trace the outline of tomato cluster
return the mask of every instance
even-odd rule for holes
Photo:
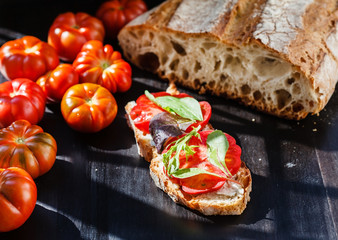
[[[145,3],[141,0],[110,0],[100,6],[95,17],[83,12],[76,13],[68,12],[57,15],[50,28],[48,34],[48,43],[33,36],[28,36],[7,42],[0,47],[0,72],[8,81],[0,84],[0,232],[9,231],[17,228],[25,222],[33,211],[37,197],[37,189],[33,179],[37,178],[51,169],[56,159],[57,149],[56,141],[50,134],[46,133],[37,125],[44,115],[46,104],[60,104],[63,117],[69,126],[77,131],[88,132],[98,132],[112,123],[117,113],[117,104],[113,95],[117,92],[125,92],[130,89],[132,82],[132,71],[130,65],[122,59],[121,54],[108,44],[104,45],[103,42],[106,37],[115,37],[120,29],[131,20],[147,10]]]

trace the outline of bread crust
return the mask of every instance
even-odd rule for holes
[[[238,215],[242,213],[246,207],[247,204],[250,200],[250,194],[252,187],[252,178],[249,170],[243,162],[239,171],[232,178],[232,180],[237,181],[240,185],[238,192],[226,195],[219,194],[216,192],[194,195],[188,194],[182,191],[180,186],[172,182],[163,171],[162,155],[158,154],[156,148],[151,143],[151,138],[135,127],[131,118],[130,117],[130,113],[132,109],[136,104],[136,102],[130,102],[125,106],[126,114],[126,118],[129,126],[134,132],[139,154],[141,156],[147,161],[150,162],[150,174],[156,186],[166,192],[174,202],[184,205],[191,209],[196,210],[206,215]],[[178,94],[179,92],[173,83],[171,83],[167,90],[171,94]],[[203,130],[213,129],[209,123]]]
[[[209,92],[213,94],[238,100],[246,105],[252,106],[259,110],[281,117],[293,119],[303,119],[310,113],[316,114],[323,109],[331,97],[338,79],[338,63],[336,54],[338,47],[338,12],[335,0],[310,0],[290,1],[268,0],[231,0],[227,1],[215,0],[206,1],[202,0],[169,0],[159,6],[143,16],[134,20],[121,31],[118,38],[126,58],[141,68],[155,72],[162,78],[196,90],[202,93]],[[211,73],[207,72],[197,75],[185,77],[184,68],[182,73],[175,69],[168,71],[168,66],[163,70],[161,58],[158,65],[147,67],[138,58],[137,51],[127,51],[131,44],[126,41],[128,33],[133,33],[147,31],[155,35],[167,35],[171,39],[187,42],[193,39],[201,39],[222,45],[226,48],[239,49],[239,53],[243,48],[257,48],[276,59],[290,65],[293,75],[283,80],[290,83],[296,79],[295,87],[289,90],[280,92],[280,88],[272,89],[270,93],[279,95],[275,101],[270,101],[271,96],[265,97],[263,92],[254,91],[248,95],[244,84],[244,90],[220,87],[218,79],[212,79]],[[149,52],[156,52],[156,49],[138,37],[138,49],[145,49]],[[303,90],[301,94],[305,99],[292,98],[298,91],[300,85]],[[187,51],[177,53],[178,59],[193,53]],[[253,79],[247,79],[247,85],[250,87],[255,84]]]

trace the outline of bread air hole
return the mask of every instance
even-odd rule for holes
[[[215,62],[214,71],[218,71],[220,67],[221,63],[221,61],[219,60]]]
[[[253,94],[253,96],[255,100],[256,101],[260,100],[262,97],[262,96],[261,92],[257,90],[257,92],[256,90]]]
[[[202,44],[203,48],[206,48],[204,49],[208,50],[215,47],[216,45],[216,43],[210,42],[205,42]]]
[[[246,84],[241,86],[241,91],[243,95],[247,95],[250,94],[251,90],[250,86]]]
[[[177,59],[173,60],[170,64],[169,67],[172,71],[176,71],[179,63],[179,59]]]
[[[195,61],[194,72],[197,73],[202,67],[199,61]]]
[[[228,76],[227,76],[223,74],[221,74],[220,79],[221,82],[225,82]]]
[[[295,79],[293,78],[288,78],[286,81],[287,85],[292,85],[295,81]]]
[[[260,77],[265,77],[263,78],[268,79],[270,77],[282,76],[288,72],[290,71],[290,66],[288,63],[284,63],[279,61],[278,60],[271,57],[260,56],[255,59],[253,65],[255,73]]]
[[[276,90],[275,92],[277,99],[277,107],[279,110],[283,108],[290,103],[291,99],[291,94],[287,91],[283,89],[278,89],[280,90]]]
[[[294,103],[292,106],[292,110],[295,112],[299,112],[303,110],[304,108],[304,107],[301,103],[297,102],[298,103]]]
[[[179,55],[184,56],[186,55],[186,52],[184,48],[179,44],[177,42],[171,41],[171,43],[174,49]]]
[[[182,72],[182,77],[185,81],[186,80],[189,78],[189,72],[184,68]]]
[[[148,71],[152,72],[156,72],[156,71],[160,65],[158,57],[155,53],[149,52],[147,53],[146,53],[137,57],[137,61],[140,67]]]
[[[216,81],[211,81],[207,84],[208,88],[213,89],[216,83],[214,82]]]

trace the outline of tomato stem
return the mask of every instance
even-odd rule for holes
[[[17,144],[24,144],[25,142],[25,140],[24,139],[20,137],[21,138],[17,138],[16,141]]]

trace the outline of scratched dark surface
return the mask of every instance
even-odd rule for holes
[[[310,116],[301,121],[288,121],[254,111],[232,101],[207,95],[202,96],[183,88],[178,89],[192,95],[199,100],[208,100],[213,108],[211,122],[213,126],[234,136],[243,150],[242,159],[252,171],[253,188],[247,208],[241,216],[219,216],[207,217],[172,202],[168,196],[155,187],[149,175],[149,164],[139,157],[132,132],[128,127],[124,115],[124,105],[143,93],[145,89],[152,91],[166,90],[167,84],[154,75],[142,71],[133,66],[133,84],[131,90],[122,94],[115,94],[119,109],[116,119],[109,127],[96,134],[84,134],[71,130],[64,121],[58,105],[48,105],[44,116],[39,125],[47,132],[53,135],[58,144],[58,151],[55,165],[48,173],[36,179],[38,191],[38,200],[34,212],[24,225],[14,231],[7,233],[0,233],[0,239],[190,239],[337,239],[338,209],[338,93],[334,94],[325,109],[317,116]],[[101,1],[90,0],[86,1],[57,1],[45,0],[17,1],[0,0],[0,45],[7,41],[26,35],[33,35],[43,40],[47,39],[48,28],[57,14],[68,11],[83,11],[94,14]],[[146,1],[150,8],[162,1]],[[110,42],[118,50],[117,42]],[[6,80],[1,76],[1,82]]]

